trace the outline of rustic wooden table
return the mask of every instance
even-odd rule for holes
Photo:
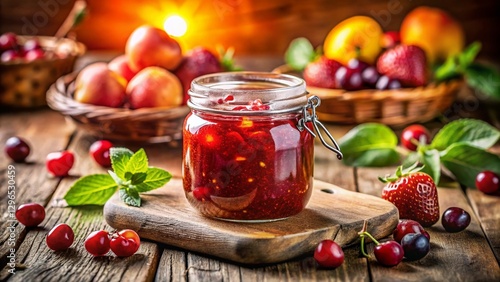
[[[112,256],[93,258],[84,250],[83,243],[87,235],[94,230],[111,229],[103,219],[103,212],[101,207],[61,208],[53,205],[55,200],[61,198],[77,177],[91,173],[101,173],[105,171],[93,162],[88,154],[88,148],[96,138],[84,134],[69,123],[58,113],[48,109],[32,111],[0,112],[0,144],[13,135],[22,136],[31,143],[32,151],[27,163],[12,163],[4,155],[0,159],[0,212],[2,216],[0,236],[0,280],[17,281],[226,281],[307,281],[315,280],[342,281],[500,281],[500,197],[487,196],[474,189],[461,187],[452,183],[450,187],[439,187],[439,202],[442,211],[451,206],[460,206],[472,214],[472,222],[465,231],[453,234],[445,232],[440,222],[427,229],[431,237],[431,251],[425,258],[415,262],[404,261],[396,267],[386,268],[377,263],[373,257],[373,244],[367,244],[371,259],[361,256],[359,244],[344,249],[346,259],[342,267],[332,270],[318,268],[311,254],[283,263],[254,267],[225,261],[150,241],[143,241],[137,254],[128,258],[116,258]],[[355,168],[345,166],[321,144],[316,143],[315,179],[335,184],[348,190],[380,196],[383,185],[376,177],[393,172],[394,167],[374,168]],[[27,229],[22,225],[8,218],[10,208],[7,195],[8,172],[15,170],[15,206],[32,201],[46,206],[47,216],[39,228]],[[134,150],[144,147],[149,157],[150,165],[167,169],[176,177],[181,177],[181,143],[175,142],[170,144],[148,144],[116,143]],[[48,153],[67,148],[75,153],[76,161],[70,176],[62,179],[49,177],[45,168],[45,158]],[[69,250],[55,253],[46,247],[45,236],[52,226],[61,222],[69,223],[75,231],[75,242]],[[328,124],[328,128],[339,139],[350,127]],[[443,125],[438,120],[427,124],[432,128],[438,128]],[[254,64],[254,69],[267,69],[262,65]],[[14,255],[15,267],[11,268],[10,261]],[[371,203],[358,203],[365,206]],[[496,152],[500,152],[497,145]]]

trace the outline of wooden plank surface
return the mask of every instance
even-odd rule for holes
[[[351,192],[334,185],[319,181],[314,181],[314,189],[308,207],[299,214],[284,220],[266,223],[242,224],[210,219],[199,214],[188,202],[185,197],[181,179],[172,179],[164,188],[142,195],[143,203],[140,208],[128,206],[115,194],[104,206],[104,217],[109,225],[117,229],[131,228],[137,231],[141,237],[194,251],[208,254],[238,262],[252,264],[275,263],[311,253],[320,241],[326,239],[333,239],[341,246],[350,245],[359,238],[358,233],[365,220],[372,226],[372,235],[379,239],[390,235],[398,222],[397,209],[392,204],[379,198],[360,193]],[[358,205],[363,202],[369,203],[369,205]]]

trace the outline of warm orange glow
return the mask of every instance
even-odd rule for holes
[[[213,136],[208,134],[207,136],[206,134],[206,142],[208,143],[212,143],[214,141],[214,137]]]
[[[163,26],[166,32],[170,35],[174,37],[180,37],[186,34],[187,30],[187,23],[185,19],[178,15],[172,15],[166,19]]]

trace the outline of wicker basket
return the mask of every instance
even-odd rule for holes
[[[77,58],[85,53],[85,46],[70,39],[41,36],[36,36],[44,50],[48,51],[50,55],[46,58],[37,60],[30,62],[19,60],[11,62],[0,63],[0,105],[18,108],[32,108],[46,105],[46,93],[50,86],[60,77],[73,71],[74,65]],[[22,44],[31,37],[23,36],[18,36],[18,42]]]
[[[424,87],[395,89],[396,90],[381,90],[369,89],[354,91],[348,91],[340,89],[332,89],[313,87],[308,86],[307,89],[310,94],[320,97],[321,103],[317,110],[317,114],[320,120],[344,124],[358,124],[368,122],[377,122],[396,127],[405,126],[414,123],[421,123],[426,122],[438,116],[451,106],[463,84],[461,80],[455,80],[444,83],[437,84],[430,84]],[[280,66],[274,70],[274,72],[283,73],[293,73],[288,66]]]
[[[171,108],[145,108],[132,110],[127,108],[115,108],[79,103],[73,99],[74,87],[74,81],[77,74],[74,73],[60,78],[52,85],[47,93],[47,104],[53,109],[60,112],[69,118],[81,129],[87,133],[104,139],[156,143],[167,142],[182,139],[182,130],[184,118],[190,110],[187,106]]]

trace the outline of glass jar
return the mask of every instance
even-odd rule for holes
[[[317,97],[308,99],[304,81],[294,76],[270,73],[248,72],[231,72],[206,75],[193,80],[189,94],[188,106],[192,109],[185,119],[183,130],[183,184],[186,197],[192,206],[206,216],[225,220],[262,222],[283,219],[296,214],[304,209],[312,193],[313,181],[314,147],[314,129],[318,130],[318,124],[324,129],[315,117],[314,109],[311,105],[313,100],[319,102]],[[334,139],[327,133],[336,147],[329,146],[342,158]]]

